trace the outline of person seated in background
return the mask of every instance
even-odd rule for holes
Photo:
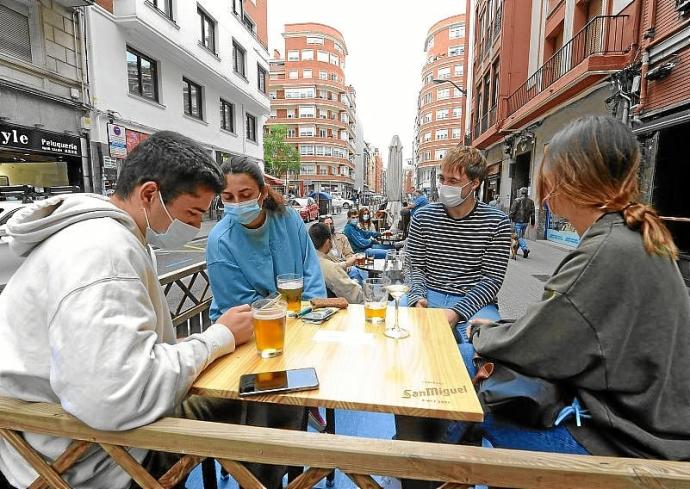
[[[342,233],[337,232],[335,228],[332,216],[328,214],[319,217],[319,222],[323,223],[330,229],[331,233],[332,246],[331,255],[343,263],[345,268],[350,267],[354,265],[354,252],[347,237]]]
[[[331,292],[337,297],[344,297],[349,303],[358,304],[363,303],[363,294],[362,287],[349,276],[343,267],[339,263],[332,260],[330,254],[333,247],[331,236],[331,231],[327,225],[323,223],[315,223],[309,230],[309,235],[316,249],[327,290]]]
[[[380,244],[376,238],[381,235],[374,231],[368,231],[359,227],[360,218],[360,214],[356,209],[351,209],[348,213],[348,222],[344,228],[343,233],[347,238],[352,248],[355,253],[367,252],[377,258],[385,258],[387,248]]]
[[[425,206],[429,204],[428,198],[423,190],[415,190],[414,195],[414,202],[407,204],[407,208],[410,210],[411,216],[414,216],[417,211]]]
[[[359,227],[363,230],[371,232],[377,232],[373,223],[372,223],[370,210],[366,207],[362,207],[359,211],[358,220]]]

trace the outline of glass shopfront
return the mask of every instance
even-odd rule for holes
[[[553,213],[547,208],[546,213],[545,234],[546,240],[574,248],[578,246],[580,239],[578,234],[569,222],[565,219]]]

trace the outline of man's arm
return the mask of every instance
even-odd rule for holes
[[[64,409],[88,425],[100,430],[126,430],[147,424],[171,412],[185,397],[189,388],[200,372],[216,358],[234,350],[234,337],[225,326],[215,325],[176,344],[161,343],[156,331],[165,320],[158,315],[169,314],[168,308],[156,311],[146,288],[139,277],[102,279],[71,292],[61,301],[49,323],[50,365],[50,383]]]
[[[343,269],[333,262],[324,263],[323,271],[327,286],[336,296],[346,298],[349,304],[359,304],[363,303],[363,294],[362,287],[351,279]]]
[[[414,216],[411,221],[406,246],[410,269],[409,268],[411,287],[408,297],[408,304],[412,306],[422,299],[425,299],[427,295],[426,276],[426,240],[418,216]]]
[[[360,249],[365,249],[372,245],[372,239],[368,238],[361,234],[359,230],[353,226],[350,226],[345,229],[344,233],[350,242],[355,248]]]
[[[511,233],[509,220],[504,218],[499,223],[494,233],[493,239],[487,247],[482,257],[480,266],[482,277],[480,281],[461,299],[451,308],[459,317],[459,321],[466,321],[483,307],[494,301],[503,282],[507,268],[510,250]]]
[[[509,212],[509,217],[510,221],[515,222],[515,218],[517,213],[518,208],[518,204],[520,200],[519,198],[512,202]]]

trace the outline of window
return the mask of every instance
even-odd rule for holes
[[[314,175],[316,174],[316,170],[315,165],[301,165],[300,172],[301,174],[310,175]]]
[[[450,67],[446,67],[442,68],[438,68],[438,78],[441,79],[446,79],[450,78]]]
[[[306,39],[307,44],[316,44],[323,45],[324,43],[324,39],[321,37],[307,37],[307,41]]]
[[[450,57],[459,56],[464,54],[464,46],[454,46],[448,48],[448,56]]]
[[[431,92],[428,93],[423,96],[423,104],[425,105],[432,102],[433,96]]]
[[[433,35],[428,38],[427,39],[425,47],[425,51],[429,51],[434,45],[434,37]]]
[[[444,89],[438,89],[437,92],[437,100],[441,100],[448,99],[450,96],[450,89],[446,88]]]
[[[462,116],[462,111],[461,107],[454,107],[452,110],[452,117],[455,118],[461,118]]]
[[[423,140],[424,142],[428,142],[431,141],[431,132],[426,132],[425,134],[424,132]]]
[[[462,96],[463,95],[461,91],[457,88],[454,88],[453,91],[453,96],[454,98],[458,98]]]
[[[448,130],[446,129],[442,129],[440,130],[436,130],[436,140],[444,140],[448,139]]]
[[[243,16],[243,22],[246,27],[253,33],[255,33],[255,24],[251,18],[245,13]]]
[[[172,0],[150,0],[150,2],[153,6],[167,17],[172,20],[173,19],[172,10]]]
[[[454,75],[457,77],[462,77],[464,73],[464,66],[462,65],[455,65],[454,70]]]
[[[233,61],[234,71],[241,76],[246,79],[246,51],[240,44],[233,40]]]
[[[299,149],[300,151],[300,155],[314,155],[314,146],[312,145],[300,145]]]
[[[344,51],[342,47],[339,43],[335,42],[334,41],[334,46],[337,52],[343,53]]]
[[[316,114],[315,116],[316,108],[313,106],[299,106],[299,118],[315,118]]]
[[[23,13],[0,4],[0,52],[8,54],[12,56],[32,63],[31,41],[28,9]],[[18,7],[24,9],[23,5]]]
[[[324,62],[329,62],[329,53],[327,52],[321,51],[317,51],[317,61]]]
[[[340,65],[340,61],[338,56],[330,54],[329,56],[330,58],[330,63],[335,65],[338,66]]]
[[[312,78],[312,70],[310,69],[307,69],[303,70],[303,78]]]
[[[432,117],[431,113],[426,113],[428,114],[424,114],[422,121],[423,124],[430,123],[432,118]]]
[[[299,131],[299,136],[302,137],[314,137],[315,135],[315,127],[313,126],[300,126]]]
[[[267,93],[267,87],[266,83],[267,71],[262,66],[257,64],[257,86],[260,92]]]
[[[302,87],[298,88],[285,88],[285,99],[291,99],[314,98],[315,96],[315,87]]]
[[[203,119],[202,100],[202,87],[199,85],[183,77],[183,92],[184,112],[185,114],[199,119]]]
[[[300,57],[300,52],[297,50],[291,50],[289,51],[288,52],[287,61],[299,61]]]
[[[128,47],[127,50],[127,65],[129,93],[143,97],[158,102],[158,96],[157,63],[153,60],[133,49]]]
[[[319,79],[323,80],[327,80],[328,79],[328,75],[327,72],[323,71],[320,71],[319,74]]]
[[[433,76],[431,72],[429,73],[428,73],[424,76],[423,81],[424,84],[428,84],[432,82]]]
[[[424,152],[423,161],[429,161],[431,158],[431,152],[429,151]]]
[[[453,128],[452,131],[452,139],[460,139],[461,137],[461,129],[459,128]]]
[[[307,50],[302,50],[301,52],[302,60],[305,61],[310,61],[314,59],[314,52],[311,48]]]
[[[244,16],[243,0],[232,0],[233,6],[233,13],[242,17]]]
[[[216,52],[215,29],[215,21],[203,10],[199,7],[196,8],[200,19],[201,27],[201,44],[214,53]]]
[[[221,128],[231,132],[235,132],[234,117],[234,104],[220,98],[220,114]]]
[[[449,27],[449,38],[452,39],[456,39],[462,37],[464,37],[465,33],[465,26],[462,22],[461,24],[455,24]]]
[[[319,175],[328,175],[328,167],[323,166],[319,166]]]
[[[269,93],[269,97],[271,100],[275,100],[277,97],[277,92],[275,91],[270,91]]]
[[[437,160],[441,160],[445,157],[447,149],[442,149],[440,150],[436,150],[435,153],[435,159]]]
[[[322,128],[320,128],[319,131],[319,137],[322,138],[326,138],[327,136],[327,130]]]
[[[336,74],[331,73],[331,74],[328,75],[328,79],[332,81],[338,81],[338,78]]]
[[[257,141],[256,124],[256,117],[248,113],[246,115],[246,136],[248,140],[255,142]]]
[[[297,133],[295,128],[288,128],[286,133],[286,137],[289,138],[295,138]]]
[[[298,79],[298,70],[290,70],[288,76],[289,74],[289,79]]]
[[[447,109],[441,109],[436,112],[436,120],[441,120],[448,119],[449,110]]]

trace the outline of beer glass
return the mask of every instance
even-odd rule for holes
[[[364,266],[366,263],[366,254],[364,253],[357,253],[355,256],[355,264],[358,266]]]
[[[387,328],[384,332],[385,336],[396,339],[402,339],[409,336],[409,331],[399,327],[399,306],[400,298],[410,290],[410,286],[405,273],[405,253],[392,250],[386,254],[383,276],[389,282],[386,287],[388,291],[395,301],[395,322],[393,327]]]
[[[378,278],[369,278],[365,280],[363,287],[364,301],[365,321],[370,323],[379,324],[385,322],[386,316],[388,297],[388,292],[386,288],[389,283],[387,280]]]
[[[287,305],[282,298],[278,300],[274,299],[261,299],[252,303],[252,317],[255,336],[255,340],[258,354],[263,358],[269,358],[282,354],[284,345]]]
[[[303,277],[299,274],[283,274],[277,276],[277,287],[278,291],[287,303],[287,307],[288,315],[295,316],[301,311],[301,305],[303,289]]]

